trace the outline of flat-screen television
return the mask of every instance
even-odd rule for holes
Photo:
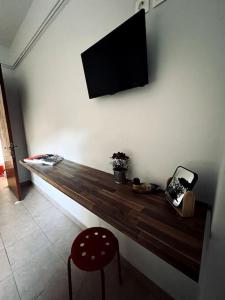
[[[148,83],[148,72],[147,53],[146,36],[145,11],[142,9],[137,13],[96,43],[81,54],[82,61],[89,95],[89,98],[94,98],[106,95],[114,94],[120,91],[136,87],[143,86]]]

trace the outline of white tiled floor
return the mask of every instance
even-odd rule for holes
[[[15,205],[16,200],[13,194],[6,188],[0,189],[0,300],[32,300],[36,299],[41,300],[64,300],[68,299],[67,270],[67,260],[73,240],[81,230],[81,229],[35,189],[31,187],[27,192],[27,194],[23,201]],[[107,300],[134,299],[170,299],[151,283],[152,289],[143,284],[127,269],[123,267],[123,275],[124,283],[120,287],[117,280],[117,269],[114,261],[106,269],[106,292]],[[74,299],[85,300],[93,300],[101,299],[100,288],[100,278],[98,272],[88,273],[82,271],[73,266],[72,271]]]
[[[0,176],[0,190],[7,186],[7,180],[4,176]]]

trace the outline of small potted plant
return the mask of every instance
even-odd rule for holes
[[[112,163],[113,167],[114,175],[115,182],[120,184],[121,183],[126,183],[126,176],[125,172],[127,171],[128,167],[128,162],[129,158],[125,153],[121,152],[116,152],[118,153],[113,153],[112,157]]]

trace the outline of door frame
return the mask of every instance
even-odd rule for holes
[[[4,80],[3,78],[2,67],[0,63],[0,87],[2,95],[2,98],[4,110],[5,120],[7,125],[7,129],[9,137],[11,150],[11,153],[13,153],[12,158],[13,162],[13,166],[15,177],[16,183],[16,187],[15,191],[13,190],[16,196],[19,201],[22,200],[18,172],[17,165],[14,148],[13,145],[13,138],[10,120],[8,107],[5,89]],[[7,176],[7,171],[6,173],[6,178]],[[1,131],[1,127],[0,129]]]

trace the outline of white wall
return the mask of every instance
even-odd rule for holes
[[[9,55],[9,50],[8,48],[1,45],[0,46],[0,62],[4,64],[8,63]]]
[[[33,37],[44,20],[48,15],[51,10],[58,1],[59,0],[36,0],[34,1],[33,1],[24,20],[19,29],[15,37],[9,50],[9,65],[13,65],[19,56],[23,53],[24,49],[29,43],[30,41]]]
[[[21,60],[25,52],[29,52],[28,50],[34,43],[40,31],[42,31],[48,20],[57,9],[67,2],[67,0],[36,0],[32,2],[28,11],[17,31],[16,35],[9,47],[4,46],[0,44],[0,63],[4,64],[8,69],[13,69],[18,62],[18,60]]]
[[[198,193],[201,200],[212,203],[221,151],[221,137],[223,119],[225,86],[223,85],[224,71],[224,30],[221,7],[223,2],[204,1],[169,0],[147,15],[147,23],[149,58],[149,69],[153,74],[153,82],[143,88],[139,88],[89,101],[80,57],[80,53],[134,13],[134,2],[129,0],[119,1],[75,1],[71,0],[43,36],[30,54],[17,70],[18,77],[25,94],[23,98],[26,129],[30,153],[56,152],[70,159],[110,172],[111,168],[108,157],[115,151],[126,151],[131,157],[132,175],[164,185],[166,180],[173,172],[178,164],[194,169],[199,175]]]
[[[80,56],[79,54],[133,14],[135,1],[71,0],[69,2],[41,38],[28,56],[17,69],[16,73],[20,86],[27,140],[30,154],[45,152],[55,152],[69,159],[110,172],[109,156],[116,151],[125,151],[131,158],[130,176],[139,176],[143,179],[165,185],[166,180],[178,165],[183,165],[196,171],[199,175],[199,181],[196,190],[199,200],[213,204],[218,171],[222,155],[222,147],[224,140],[225,82],[225,62],[224,58],[225,48],[224,38],[225,34],[225,3],[221,0],[169,0],[146,15],[149,56],[149,69],[151,73],[151,83],[144,87],[89,101]],[[179,275],[177,283],[164,264],[164,270],[159,277],[151,275],[159,284],[178,299],[184,299],[185,295],[193,299],[196,291],[194,283]],[[89,213],[81,209],[76,212],[65,198],[61,202],[66,209],[74,211],[74,215],[84,223],[91,218]],[[51,196],[52,189],[39,180],[39,186]],[[147,276],[150,272],[150,265],[147,273],[143,262],[137,265]],[[189,286],[189,292],[182,292],[183,286]],[[147,265],[150,254],[143,257]],[[121,240],[130,245],[130,242],[122,236]],[[140,248],[136,245],[137,253],[142,254]],[[58,200],[63,196],[55,195]],[[101,222],[96,218],[94,223]]]
[[[219,177],[216,195],[215,208],[213,216],[212,225],[212,235],[211,239],[209,243],[207,254],[204,261],[204,266],[202,274],[200,297],[201,300],[209,300],[214,299],[221,300],[225,299],[225,261],[224,257],[225,249],[225,183],[225,151],[224,153],[224,158],[220,168]]]
[[[4,164],[4,161],[2,149],[1,139],[0,142],[0,165]]]

